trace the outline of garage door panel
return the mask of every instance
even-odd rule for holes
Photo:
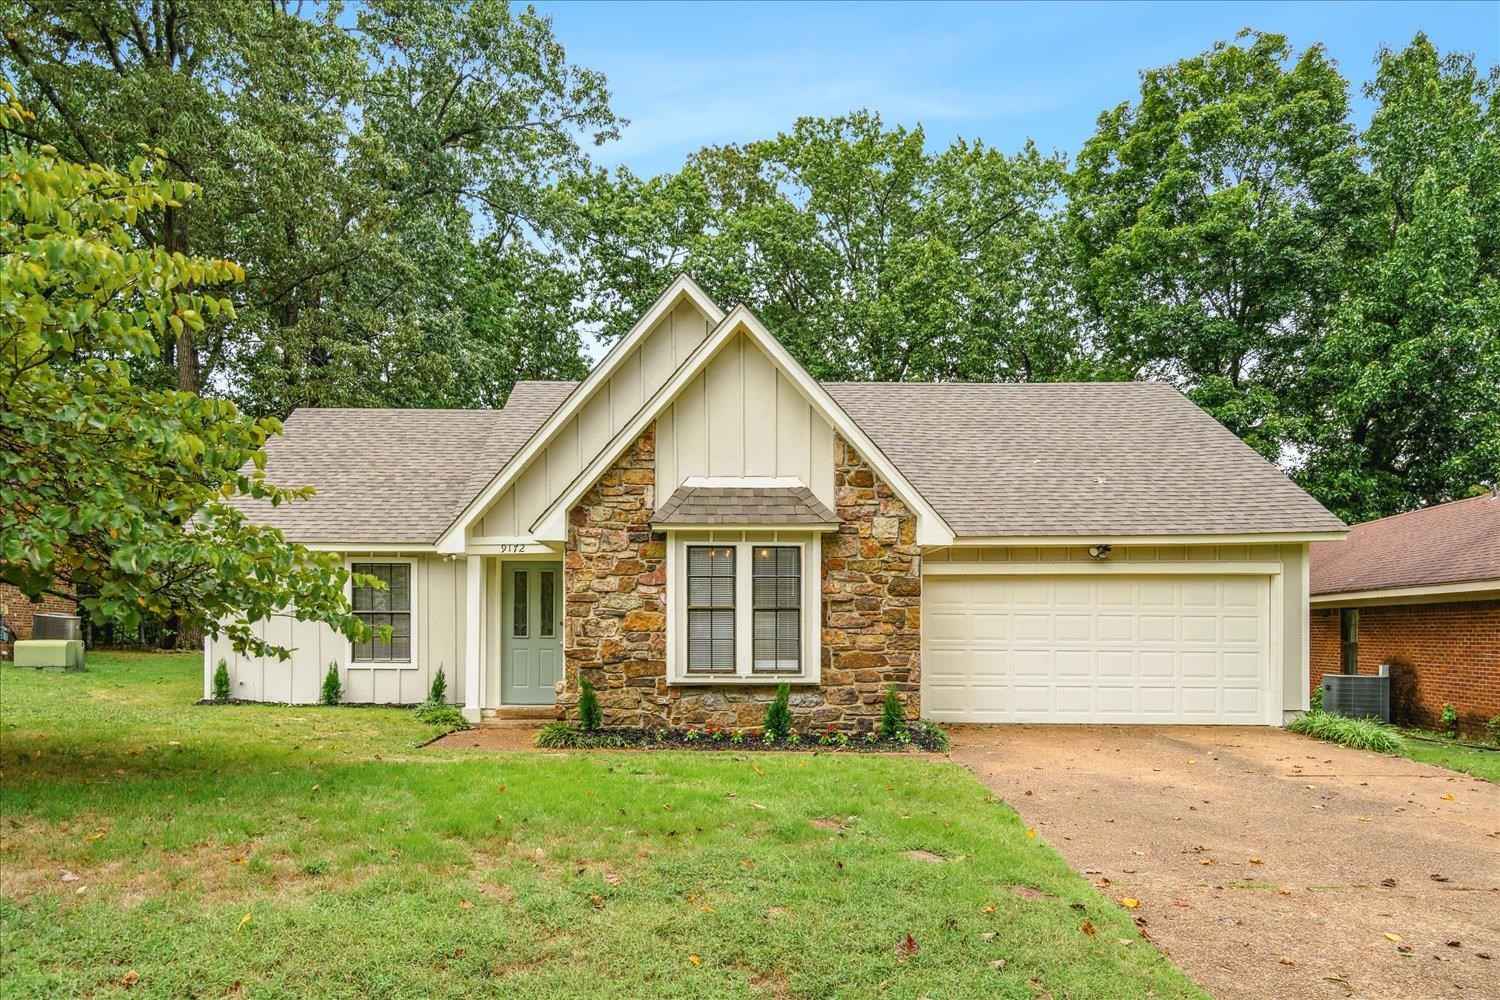
[[[924,580],[924,704],[927,717],[951,721],[1000,722],[1229,723],[1252,724],[1269,722],[1269,587],[1266,577],[1214,577],[1206,564],[1202,576],[933,576]]]

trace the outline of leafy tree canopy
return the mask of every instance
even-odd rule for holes
[[[279,531],[250,524],[232,504],[236,497],[267,498],[275,504],[307,494],[268,484],[260,470],[266,436],[280,429],[275,419],[247,419],[229,402],[135,382],[131,370],[143,359],[156,358],[162,340],[235,320],[236,308],[224,291],[245,280],[244,269],[227,260],[185,255],[137,242],[133,232],[141,217],[191,205],[195,186],[165,177],[160,151],[139,154],[123,172],[95,164],[83,166],[24,138],[35,122],[6,84],[0,123],[0,366],[0,578],[33,597],[73,589],[87,614],[131,627],[145,615],[176,615],[186,626],[227,633],[238,648],[287,654],[258,640],[250,623],[280,613],[329,623],[353,639],[364,631],[343,597],[347,574],[338,558],[287,543]]]

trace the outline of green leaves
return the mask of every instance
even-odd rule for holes
[[[137,243],[118,222],[137,210],[193,196],[192,186],[150,179],[156,165],[149,159],[127,176],[98,165],[80,165],[24,142],[16,132],[30,120],[27,111],[12,99],[0,112],[0,382],[0,578],[31,596],[72,589],[91,618],[132,627],[145,615],[176,615],[184,625],[227,634],[238,647],[287,654],[260,641],[249,624],[278,612],[326,622],[353,638],[362,631],[344,600],[345,569],[335,557],[288,544],[279,532],[250,524],[231,502],[241,496],[288,500],[308,495],[305,489],[283,490],[263,480],[261,446],[279,423],[245,417],[229,402],[137,384],[132,365],[158,355],[161,331],[204,327],[201,309],[223,289],[244,279],[244,269],[228,261],[194,258]]]

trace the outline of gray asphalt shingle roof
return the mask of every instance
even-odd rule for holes
[[[1155,383],[1030,383],[1026,384],[824,383],[824,387],[960,536],[1076,536],[1273,533],[1343,530],[1344,524],[1220,424],[1171,386]]]
[[[314,498],[273,507],[267,502],[240,498],[235,503],[257,522],[280,528],[291,540],[312,543],[432,543],[568,395],[574,382],[518,382],[503,410],[306,408],[294,411],[284,423],[284,433],[266,443],[267,479],[281,487],[315,486]]]
[[[806,487],[716,487],[684,485],[676,490],[657,510],[652,520],[657,524],[838,524],[838,517]]]
[[[1148,383],[956,384],[944,383],[824,383],[825,388],[960,536],[1081,536],[1280,533],[1342,530],[1343,523],[1171,386]],[[519,382],[503,410],[412,410],[302,409],[287,418],[284,435],[267,444],[267,474],[281,486],[314,485],[315,498],[274,508],[263,502],[238,501],[255,519],[281,528],[297,542],[432,544],[574,389],[574,382]],[[716,495],[698,498],[694,490],[694,518],[724,515],[747,498]],[[673,495],[657,514],[677,518],[686,499]]]

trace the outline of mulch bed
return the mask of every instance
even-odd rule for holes
[[[876,735],[871,739],[865,734],[847,734],[847,743],[834,739],[826,743],[824,734],[800,734],[795,743],[785,739],[767,743],[759,733],[742,733],[737,743],[733,733],[725,731],[682,730],[602,729],[587,733],[578,733],[573,744],[559,749],[656,749],[722,751],[893,753],[898,752],[946,752],[948,748],[946,737],[941,731],[918,725],[911,729],[906,741]]]

